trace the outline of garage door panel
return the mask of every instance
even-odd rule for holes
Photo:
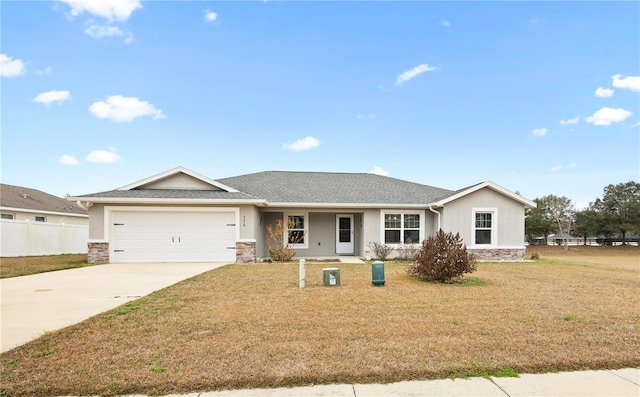
[[[111,240],[111,262],[188,262],[235,261],[235,241],[236,237],[235,212],[178,212],[134,211],[117,211],[112,213]]]

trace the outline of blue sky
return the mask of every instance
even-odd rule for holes
[[[213,179],[269,170],[377,172],[396,178],[456,190],[488,179],[532,199],[549,194],[568,197],[580,208],[601,195],[606,184],[640,180],[640,2],[452,2],[166,1],[66,0],[62,1],[1,1],[1,182],[39,189],[55,195],[78,195],[113,189],[181,165]]]

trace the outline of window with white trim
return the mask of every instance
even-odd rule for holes
[[[10,213],[1,213],[0,216],[1,219],[9,219],[13,220],[14,218],[14,214]]]
[[[416,244],[420,243],[422,236],[421,228],[422,214],[420,213],[385,212],[383,216],[384,244],[392,245],[395,244]]]
[[[285,214],[286,223],[285,228],[285,235],[287,243],[291,248],[308,248],[308,240],[307,235],[308,227],[307,223],[308,215],[305,213],[299,213],[293,214]]]
[[[495,245],[497,236],[496,235],[497,210],[491,209],[476,209],[474,212],[474,222],[473,235],[475,245]]]
[[[38,222],[46,222],[46,220],[45,216],[35,216],[35,221]]]

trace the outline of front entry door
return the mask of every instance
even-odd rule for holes
[[[336,254],[354,254],[354,219],[353,215],[340,215],[340,214],[336,216]]]

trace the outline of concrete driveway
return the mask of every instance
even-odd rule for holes
[[[48,331],[54,331],[80,322],[90,317],[202,273],[226,265],[223,263],[165,263],[161,264],[108,264],[5,279],[0,280],[0,349],[4,352],[38,337]]]

